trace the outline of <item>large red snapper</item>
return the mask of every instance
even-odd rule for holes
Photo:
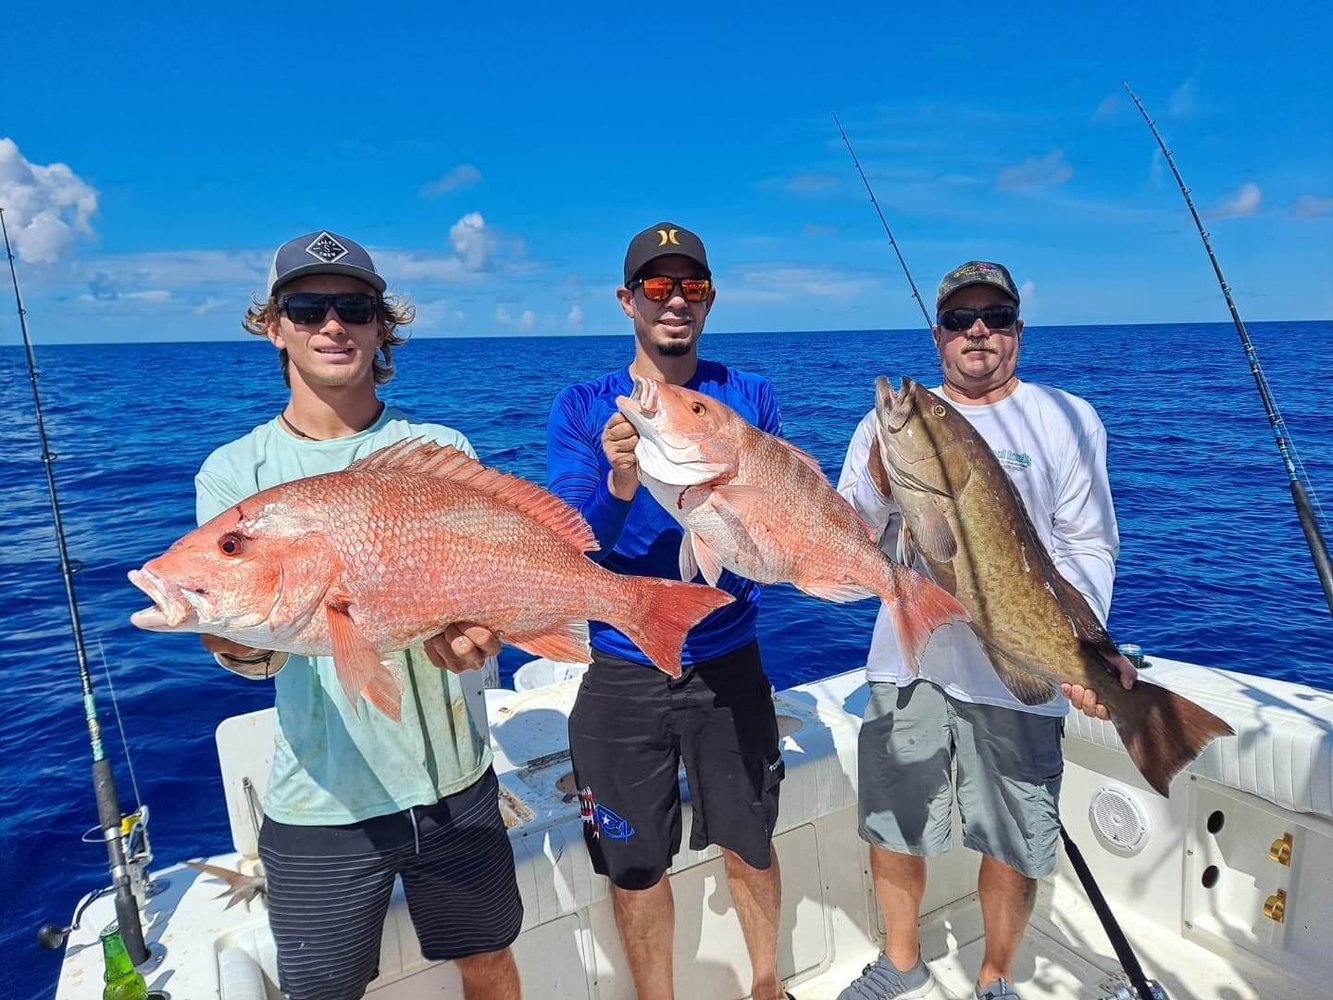
[[[968,616],[960,602],[920,574],[885,557],[870,528],[828,481],[814,458],[779,437],[761,431],[720,401],[687,388],[636,377],[633,395],[617,397],[617,407],[641,435],[635,450],[641,482],[685,529],[679,558],[681,579],[690,580],[699,572],[714,585],[724,569],[760,583],[787,582],[812,595],[838,603],[878,596],[885,602],[910,661],[915,663],[934,628]]]
[[[394,444],[340,471],[275,486],[246,499],[177,541],[162,555],[128,576],[155,604],[132,615],[132,623],[148,630],[210,633],[251,646],[306,655],[332,655],[340,683],[353,705],[361,694],[392,718],[399,718],[403,682],[386,655],[426,640],[454,621],[473,621],[492,630],[504,641],[536,655],[567,661],[590,662],[587,620],[605,621],[624,632],[665,672],[679,677],[681,649],[688,629],[733,598],[712,587],[613,573],[584,556],[599,547],[589,527],[572,507],[536,485],[486,467],[453,448],[415,439]]]

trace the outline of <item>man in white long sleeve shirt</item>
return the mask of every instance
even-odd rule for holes
[[[1054,870],[1058,837],[1058,797],[1063,765],[1061,737],[1069,702],[1060,696],[1045,704],[1025,706],[1006,689],[972,631],[962,622],[937,629],[923,655],[918,677],[904,659],[891,621],[881,608],[866,663],[871,692],[860,737],[859,772],[860,833],[871,844],[872,870],[886,929],[885,951],[841,995],[841,1000],[909,1000],[929,994],[934,980],[919,955],[918,918],[925,887],[925,858],[950,850],[950,811],[956,794],[963,822],[964,844],[983,854],[978,890],[987,944],[975,994],[977,1000],[1020,1000],[1012,981],[1012,963],[1031,911],[1037,880]],[[946,274],[939,287],[934,337],[943,370],[942,392],[986,440],[1012,479],[1038,534],[1061,574],[1083,594],[1103,622],[1109,610],[1119,539],[1106,470],[1106,431],[1091,404],[1067,392],[1018,380],[1016,372],[1022,331],[1019,292],[1005,266],[974,260]],[[857,427],[849,447],[838,488],[880,536],[883,549],[893,554],[902,522],[879,457],[872,409]],[[1065,684],[1064,691],[1087,715],[1106,717],[1091,691]]]

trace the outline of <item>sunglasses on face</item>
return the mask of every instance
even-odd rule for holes
[[[958,332],[969,330],[979,317],[987,328],[993,331],[1000,331],[1012,328],[1018,319],[1019,311],[1017,307],[1010,305],[995,305],[981,308],[954,308],[940,313],[938,319],[940,326],[949,331]]]
[[[280,300],[280,308],[293,323],[302,324],[322,323],[331,305],[340,320],[345,323],[361,325],[372,322],[378,313],[379,302],[376,296],[366,293],[347,293],[327,294],[307,292],[298,292],[283,296]]]
[[[688,302],[697,303],[705,300],[712,287],[711,278],[677,278],[669,276],[651,276],[632,280],[629,287],[641,286],[645,297],[652,302],[666,302],[671,298],[678,284],[682,297]]]

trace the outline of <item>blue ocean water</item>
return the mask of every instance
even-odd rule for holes
[[[1076,392],[1095,404],[1108,430],[1110,470],[1122,541],[1110,628],[1117,641],[1136,641],[1151,653],[1333,688],[1333,632],[1269,427],[1233,327],[1227,324],[1028,329],[1020,373]],[[208,451],[272,417],[286,398],[271,349],[264,341],[232,343],[75,346],[37,349],[43,401],[71,555],[84,563],[76,584],[108,744],[126,807],[134,796],[103,673],[103,657],[113,678],[142,796],[152,807],[154,845],[160,864],[225,850],[229,842],[212,733],[222,718],[272,704],[269,686],[235,679],[202,655],[195,637],[145,634],[127,623],[143,600],[124,575],[193,527],[192,476]],[[22,351],[0,347],[0,482],[4,500],[0,547],[0,639],[4,684],[0,692],[0,818],[5,918],[0,926],[5,985],[15,998],[52,995],[60,957],[37,948],[34,931],[42,920],[68,921],[79,896],[105,881],[105,848],[78,840],[96,822],[78,677]],[[418,340],[402,348],[386,397],[418,416],[459,427],[487,463],[544,483],[544,427],[549,404],[559,388],[627,363],[633,349],[628,334],[616,337]],[[910,375],[936,385],[938,363],[924,331],[705,336],[705,355],[767,375],[776,385],[788,437],[813,454],[835,480],[852,427],[873,403],[875,375]],[[874,601],[835,607],[783,586],[768,588],[759,628],[766,666],[778,688],[862,664],[876,609]],[[1272,388],[1316,490],[1333,511],[1333,411],[1321,380],[1310,377],[1310,345],[1329,343],[1333,322],[1253,324],[1250,331]],[[527,654],[507,649],[502,660],[505,683]]]

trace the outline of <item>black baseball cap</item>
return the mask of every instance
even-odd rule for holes
[[[624,279],[626,286],[645,267],[654,260],[664,256],[679,255],[691,259],[701,267],[706,277],[711,275],[703,242],[696,234],[673,223],[662,222],[648,228],[637,234],[629,243],[624,264]]]
[[[286,241],[275,253],[269,275],[268,293],[271,297],[282,286],[300,277],[313,274],[333,274],[346,275],[360,279],[382,294],[386,288],[386,282],[378,273],[370,256],[364,248],[348,238],[326,231],[318,231]]]
[[[937,309],[951,295],[958,290],[969,285],[984,284],[999,288],[1012,298],[1016,306],[1020,304],[1020,295],[1009,271],[1004,265],[992,262],[974,260],[959,266],[946,274],[940,283],[937,296]]]

